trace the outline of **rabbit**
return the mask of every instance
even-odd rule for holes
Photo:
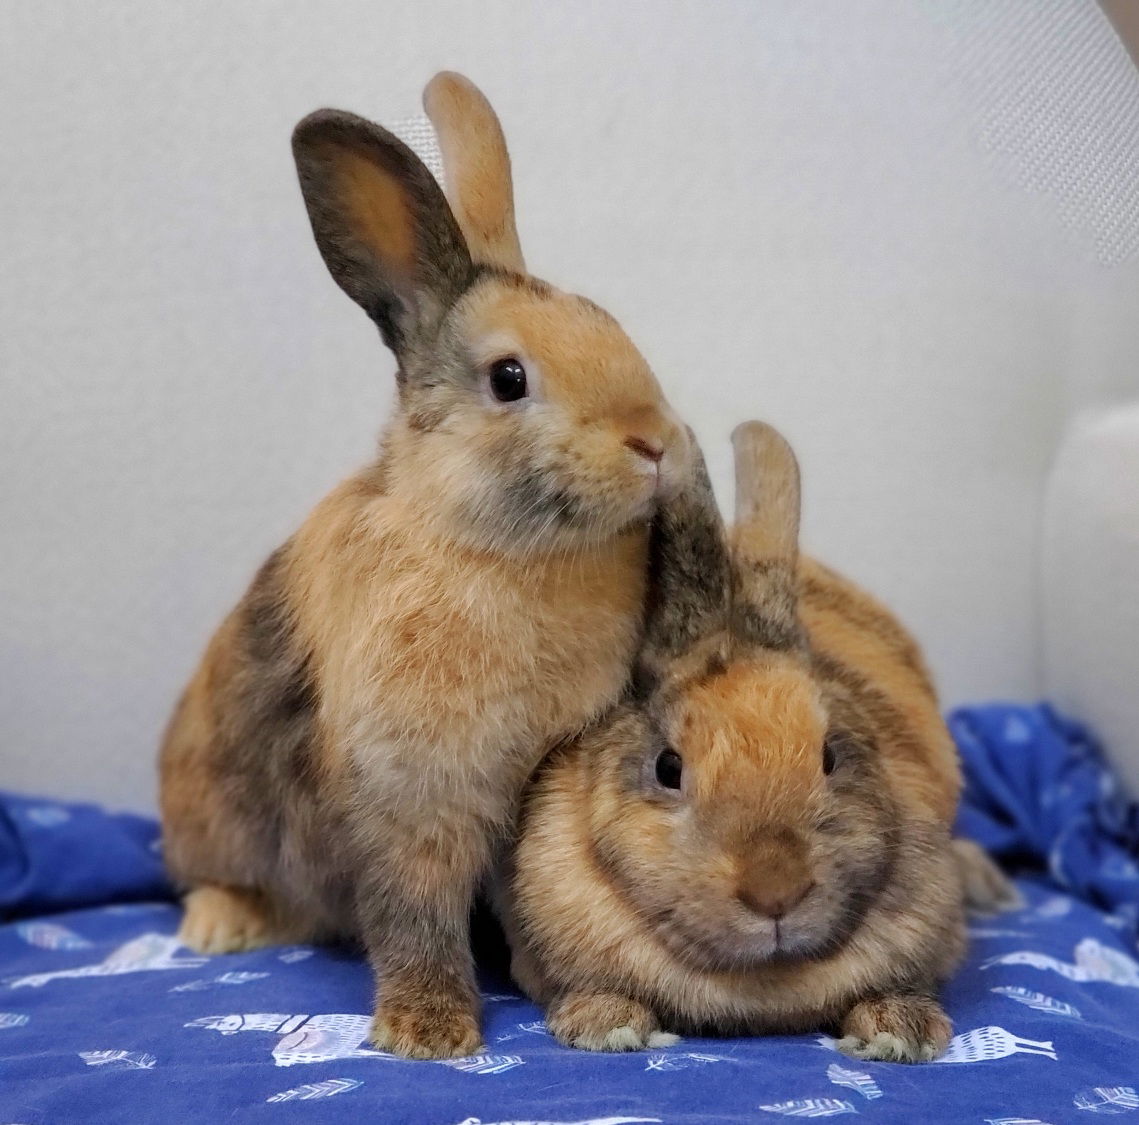
[[[372,1044],[412,1059],[468,1055],[482,1043],[468,934],[471,900],[515,814],[525,780],[550,746],[585,727],[618,699],[640,635],[650,523],[658,503],[687,473],[691,442],[644,359],[608,312],[526,274],[515,226],[509,158],[498,119],[482,93],[467,79],[444,71],[426,86],[423,104],[439,135],[450,201],[418,158],[390,132],[350,113],[320,109],[297,124],[291,143],[317,247],[337,284],[371,317],[396,361],[396,402],[375,460],[332,492],[260,569],[241,601],[218,628],[169,722],[160,753],[160,799],[167,866],[187,895],[180,939],[193,950],[215,954],[284,941],[347,939],[362,942],[377,980]]]
[[[965,950],[963,878],[972,872],[982,905],[1002,898],[1001,875],[978,848],[952,843],[951,830],[961,782],[958,758],[919,647],[885,608],[827,567],[799,555],[800,486],[796,457],[776,430],[754,421],[735,429],[736,523],[724,531],[706,475],[697,468],[688,487],[663,503],[654,529],[644,640],[624,700],[586,732],[554,749],[536,773],[521,804],[515,839],[491,892],[510,945],[514,978],[546,1010],[548,1030],[564,1045],[606,1052],[666,1046],[680,1033],[791,1033],[833,1027],[840,1050],[861,1060],[932,1060],[945,1050],[953,1031],[936,993]]]

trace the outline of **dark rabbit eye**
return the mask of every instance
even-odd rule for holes
[[[829,738],[824,742],[823,753],[823,770],[824,774],[830,775],[836,767],[837,763],[837,753],[835,740]]]
[[[675,790],[680,790],[683,767],[682,759],[673,749],[665,749],[658,755],[655,765],[655,775],[658,782],[664,788]]]
[[[512,402],[524,398],[527,393],[527,379],[525,369],[516,358],[508,357],[494,363],[490,368],[489,377],[492,393],[499,402]]]

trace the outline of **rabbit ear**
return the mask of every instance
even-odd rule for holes
[[[462,236],[442,192],[429,171],[408,147],[381,127],[347,112],[321,109],[302,120],[295,129],[292,144],[301,187],[318,247],[336,282],[375,320],[388,346],[400,357],[416,338],[433,332],[454,300],[471,284],[476,272]]]
[[[470,80],[454,72],[441,72],[424,88],[423,106],[435,129],[443,158],[447,196],[475,260],[521,273],[526,270],[515,225],[511,165],[506,143],[497,115],[483,94]]]
[[[689,480],[675,496],[663,501],[653,525],[650,546],[646,616],[642,662],[647,667],[682,656],[698,641],[726,627],[731,591],[731,571],[724,529],[702,456],[693,439],[694,459]]]
[[[805,644],[805,636],[797,615],[798,587],[797,572],[800,511],[800,481],[797,461],[787,441],[771,426],[751,420],[738,426],[731,435],[735,453],[736,495],[736,520],[732,533],[733,601],[732,632],[747,643],[775,649],[799,648]]]

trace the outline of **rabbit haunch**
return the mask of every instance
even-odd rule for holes
[[[170,723],[161,758],[161,798],[168,866],[189,892],[181,938],[193,948],[217,953],[277,940],[349,935],[362,939],[377,977],[376,1046],[415,1058],[469,1053],[481,1043],[467,929],[470,900],[513,813],[526,777],[550,745],[582,729],[619,696],[641,624],[648,523],[657,504],[688,471],[689,443],[647,365],[613,319],[591,303],[524,275],[514,224],[509,162],[497,120],[482,95],[460,76],[442,74],[428,86],[424,103],[440,134],[451,204],[407,146],[376,125],[340,111],[321,110],[298,124],[293,141],[300,182],[318,246],[335,280],[373,318],[397,360],[398,403],[375,462],[333,491],[261,570],[244,598],[215,634]],[[520,376],[514,394],[499,395],[493,374],[505,362]]]

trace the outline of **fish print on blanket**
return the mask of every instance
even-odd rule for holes
[[[696,1052],[679,1052],[675,1053],[649,1055],[644,1071],[668,1072],[707,1066],[724,1062],[730,1062],[735,1061],[727,1056]]]
[[[71,950],[91,948],[92,942],[64,926],[50,922],[38,921],[18,924],[15,928],[18,935],[28,944],[42,949],[57,950]]]
[[[516,1024],[514,1029],[499,1034],[496,1038],[496,1042],[501,1043],[512,1041],[528,1036],[540,1036],[551,1038],[552,1037],[543,1019]]]
[[[5,1029],[25,1026],[29,1021],[30,1017],[26,1014],[11,1012],[0,1012],[0,1030]]]
[[[314,955],[315,950],[311,948],[297,948],[283,951],[277,955],[279,961],[289,964],[294,964],[306,960]]]
[[[524,1060],[519,1056],[486,1054],[458,1058],[437,1060],[439,1064],[467,1074],[486,1075],[495,1075],[504,1073],[524,1064]]]
[[[1015,1054],[1041,1055],[1056,1061],[1057,1057],[1051,1041],[1040,1041],[1019,1037],[999,1026],[985,1026],[954,1036],[946,1052],[938,1058],[932,1064],[972,1063],[1005,1058]]]
[[[1069,980],[1084,983],[1108,983],[1131,988],[1139,988],[1139,963],[1126,954],[1103,944],[1094,938],[1088,937],[1079,942],[1074,949],[1074,963],[1063,962],[1046,954],[1027,950],[1017,951],[991,958],[979,967],[984,970],[1000,965],[1022,965],[1045,971],[1055,972]]]
[[[883,1092],[874,1079],[868,1074],[841,1066],[836,1063],[827,1067],[827,1077],[834,1084],[854,1090],[868,1100],[873,1100],[883,1097]]]
[[[40,987],[55,980],[112,976],[131,973],[196,968],[205,964],[209,958],[195,956],[175,957],[176,952],[182,948],[176,937],[155,933],[144,933],[115,950],[102,962],[77,968],[53,971],[9,979],[5,983],[11,988]]]
[[[953,1037],[945,1053],[938,1058],[925,1065],[975,1063],[1005,1058],[1015,1054],[1040,1055],[1054,1060],[1058,1058],[1051,1041],[1040,1041],[1019,1037],[1002,1027],[991,1025],[976,1028]],[[822,1035],[815,1040],[820,1046],[838,1052],[837,1040]]]
[[[359,1080],[344,1078],[334,1078],[319,1082],[307,1084],[274,1094],[266,1098],[266,1103],[277,1103],[295,1100],[311,1100],[333,1096],[356,1089],[364,1084]]]
[[[317,1063],[352,1058],[396,1059],[396,1056],[366,1047],[373,1017],[362,1014],[340,1013],[318,1014],[247,1013],[204,1017],[187,1022],[184,1027],[214,1030],[226,1036],[244,1032],[274,1033],[279,1038],[272,1051],[272,1056],[277,1066]]]
[[[1072,1005],[1041,993],[1017,986],[1003,986],[990,989],[992,993],[1004,996],[1036,1010],[1056,1015],[1077,1019],[1083,1019],[1080,1011]]]
[[[121,1064],[127,1068],[142,1069],[153,1069],[157,1062],[156,1056],[148,1053],[134,1052],[123,1050],[100,1050],[98,1051],[83,1051],[78,1054],[88,1066],[106,1066],[114,1064]]]
[[[467,1117],[457,1125],[661,1125],[661,1119],[653,1117],[607,1116],[609,1117],[591,1118],[572,1121],[534,1120],[520,1120],[489,1122],[483,1122],[479,1117]]]
[[[1133,1087],[1123,1086],[1121,1087],[1099,1087],[1082,1090],[1075,1095],[1073,1101],[1077,1109],[1107,1115],[1118,1115],[1139,1110],[1139,1095]]]
[[[1070,913],[1073,907],[1073,900],[1067,895],[1052,895],[1042,902],[1030,913],[1036,917],[1044,919],[1053,919],[1065,916]]]
[[[48,829],[57,827],[70,821],[71,815],[70,811],[61,805],[31,805],[23,809],[23,817],[29,822],[35,826]]]
[[[207,990],[215,985],[231,986],[244,984],[267,978],[270,974],[266,972],[252,972],[232,971],[208,980],[196,980],[176,985],[169,989],[170,992],[190,992]]]
[[[986,1125],[1051,1125],[1051,1123],[1035,1118],[1011,1117],[1002,1117],[998,1118],[985,1118]]]
[[[809,1119],[831,1117],[840,1115],[858,1113],[853,1104],[848,1101],[839,1099],[821,1097],[801,1099],[772,1104],[760,1105],[759,1109],[765,1112],[789,1117]]]

